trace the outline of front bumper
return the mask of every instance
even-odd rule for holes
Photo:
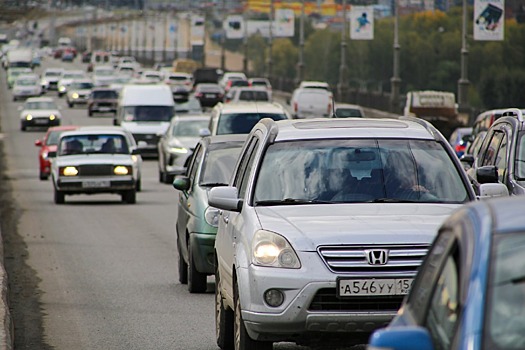
[[[123,193],[121,192],[135,189],[136,183],[135,179],[131,176],[122,176],[118,177],[73,177],[69,178],[61,177],[56,180],[55,185],[57,190],[70,194],[82,194],[105,193]]]
[[[52,120],[47,117],[43,118],[35,117],[30,120],[24,119],[21,120],[21,126],[24,127],[44,127],[59,126],[60,124],[60,119],[57,118]]]

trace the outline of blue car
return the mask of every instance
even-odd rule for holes
[[[525,197],[517,196],[503,199],[490,199],[466,205],[450,216],[441,227],[411,289],[397,315],[387,328],[375,331],[369,339],[368,350],[414,350],[449,349],[460,350],[525,349],[525,217],[522,212],[525,207]]]

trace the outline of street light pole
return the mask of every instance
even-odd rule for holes
[[[272,57],[273,36],[273,32],[274,10],[274,1],[270,0],[270,4],[269,25],[269,46],[267,62],[267,71],[266,78],[271,79],[273,62]]]
[[[221,45],[221,69],[224,73],[225,69],[225,38],[226,32],[224,28],[225,23],[226,5],[226,0],[222,0],[222,26]]]
[[[339,71],[339,82],[337,87],[338,95],[338,101],[344,101],[344,97],[346,96],[347,87],[346,76],[347,71],[346,58],[346,49],[347,45],[346,41],[347,29],[347,13],[346,9],[347,5],[347,1],[343,0],[342,7],[343,5],[343,18],[341,38],[341,59]]]
[[[305,0],[301,0],[301,15],[300,20],[299,47],[299,60],[297,66],[297,86],[304,78],[304,32],[305,10]]]
[[[243,33],[243,48],[244,52],[243,61],[243,72],[248,76],[249,72],[247,71],[249,70],[248,63],[248,40],[247,21],[247,17],[248,5],[246,1],[245,3],[245,8],[243,14],[243,26],[244,24]]]
[[[461,77],[458,82],[458,96],[459,112],[469,112],[468,93],[469,82],[468,77],[468,58],[469,50],[468,52],[467,33],[467,0],[463,0],[462,33],[461,63]]]
[[[391,79],[391,100],[390,98],[391,110],[392,112],[397,113],[399,109],[400,87],[401,82],[400,75],[400,54],[399,33],[399,13],[398,0],[396,0],[395,3],[394,33],[393,56],[393,76]]]

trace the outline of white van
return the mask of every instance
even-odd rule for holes
[[[168,129],[171,118],[175,115],[175,105],[170,87],[164,84],[132,84],[130,85],[125,85],[120,95],[116,114],[114,120],[114,125],[120,125],[132,133],[139,147],[143,156],[151,155],[156,157],[158,154],[157,144],[160,136]],[[146,141],[143,143],[139,141]]]
[[[321,88],[298,88],[293,93],[290,103],[294,117],[299,119],[312,118],[329,117],[332,113],[333,96],[331,92]]]

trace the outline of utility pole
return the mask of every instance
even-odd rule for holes
[[[458,82],[458,96],[459,112],[464,113],[469,113],[468,92],[469,83],[468,76],[468,58],[469,50],[468,52],[467,31],[467,0],[463,0],[462,27],[462,37],[461,60],[461,77]]]
[[[391,97],[390,102],[391,106],[391,110],[393,113],[397,113],[399,109],[400,87],[401,82],[399,68],[400,55],[399,32],[399,21],[398,0],[395,0],[394,42],[393,47],[393,76],[391,79]]]
[[[247,12],[248,8],[247,6],[247,2],[245,2],[245,8],[243,12],[243,26],[244,24],[243,31],[244,31],[243,36],[243,48],[244,52],[243,61],[243,72],[248,76],[249,74],[248,69],[249,71],[248,62],[248,41],[247,20]]]
[[[304,32],[305,10],[305,0],[301,0],[301,14],[300,21],[299,44],[299,60],[297,66],[297,85],[301,84],[300,83],[304,78]]]
[[[341,59],[339,73],[339,82],[337,87],[338,95],[338,100],[343,102],[345,98],[348,86],[347,87],[346,75],[347,71],[346,58],[346,49],[347,45],[346,41],[347,31],[347,1],[343,0],[343,21],[341,37]]]
[[[225,39],[226,32],[224,27],[226,18],[226,0],[223,0],[222,3],[222,17],[221,15],[222,21],[222,25],[221,46],[221,69],[224,73],[225,69]]]
[[[273,52],[272,54],[273,38],[273,32],[274,10],[274,0],[270,0],[270,4],[269,25],[269,45],[267,63],[267,71],[266,78],[271,79],[272,73],[272,68],[273,62],[272,58]]]

